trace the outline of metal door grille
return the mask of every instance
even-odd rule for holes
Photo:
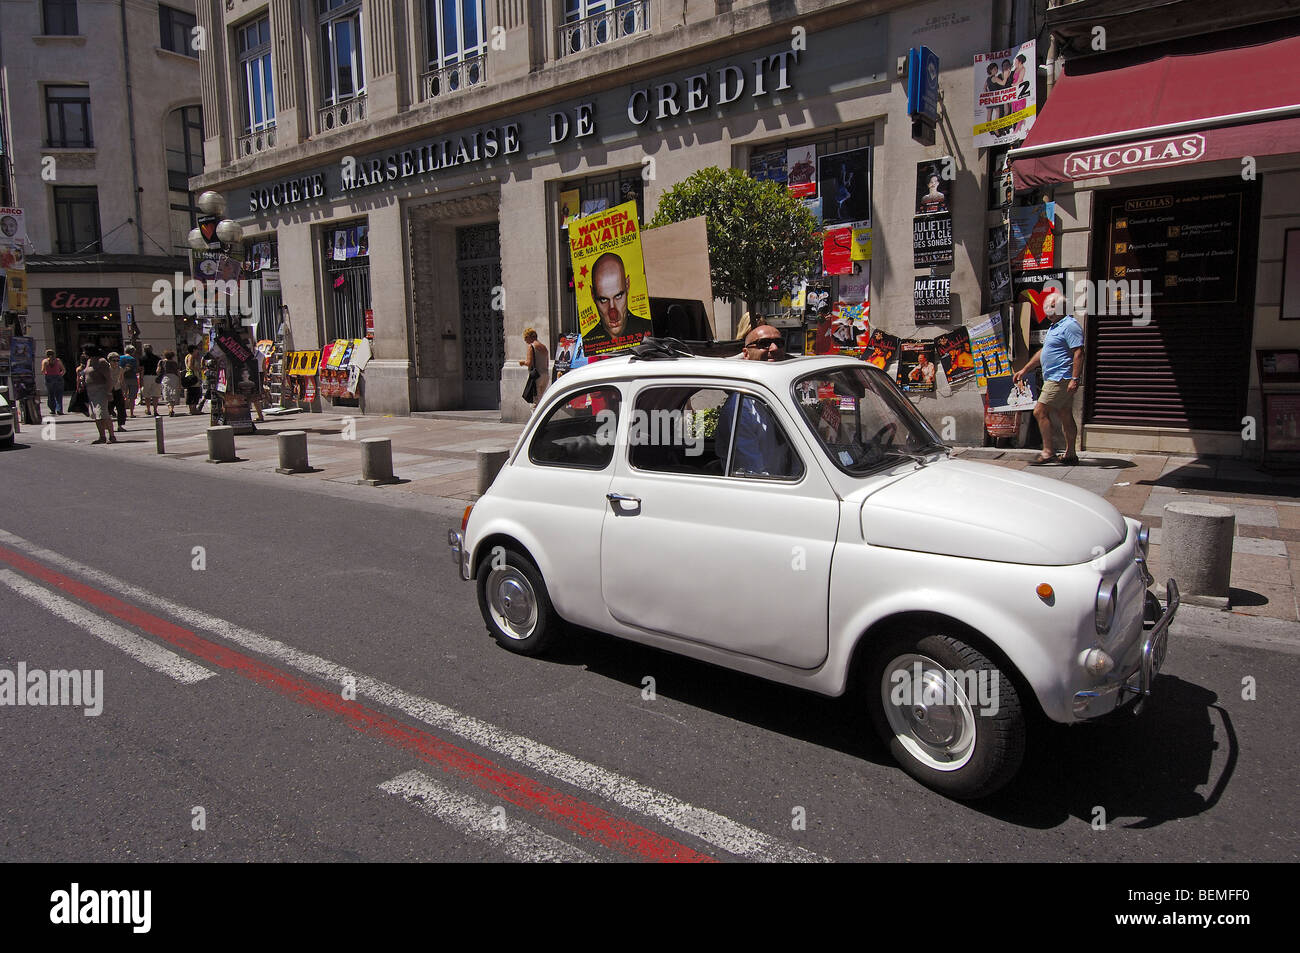
[[[458,286],[461,315],[463,351],[464,403],[468,409],[487,409],[499,407],[500,377],[505,358],[503,309],[493,307],[495,301],[500,303],[501,271],[498,226],[494,223],[456,229]]]

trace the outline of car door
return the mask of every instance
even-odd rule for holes
[[[700,382],[648,382],[638,389],[625,416],[601,539],[601,590],[610,614],[626,625],[800,668],[815,668],[827,658],[829,573],[840,513],[836,495],[777,399],[749,385]],[[745,415],[770,421],[767,443],[786,452],[783,464],[764,473],[731,459]]]

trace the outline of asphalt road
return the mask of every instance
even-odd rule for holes
[[[1037,729],[1018,779],[990,800],[962,805],[925,790],[894,766],[853,698],[824,699],[591,633],[576,633],[552,659],[528,660],[498,649],[485,633],[470,585],[460,581],[444,544],[453,506],[424,502],[419,509],[367,502],[364,493],[327,495],[290,478],[249,480],[113,458],[111,449],[36,446],[0,454],[0,668],[103,670],[103,713],[91,718],[75,707],[0,707],[0,861],[187,860],[408,861],[552,860],[1295,861],[1300,854],[1297,825],[1300,653],[1176,626],[1165,671],[1145,716],[1110,727]],[[655,678],[655,698],[642,697],[645,676]]]

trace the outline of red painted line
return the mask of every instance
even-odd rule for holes
[[[214,665],[229,670],[304,705],[337,716],[354,729],[412,753],[423,760],[469,780],[488,793],[630,857],[660,862],[717,862],[712,857],[512,771],[424,731],[341,697],[337,691],[326,691],[252,657],[197,636],[194,632],[126,603],[113,596],[64,575],[1,545],[0,560],[14,567]]]

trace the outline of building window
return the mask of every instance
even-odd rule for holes
[[[649,0],[564,0],[564,20],[559,29],[559,56],[574,53],[626,36],[647,30],[649,25]]]
[[[320,26],[320,56],[322,71],[322,103],[330,105],[363,95],[365,91],[364,69],[362,52],[361,7],[360,0],[317,0]]]
[[[427,62],[428,67],[438,67],[459,62],[486,51],[483,6],[482,0],[426,0]]]
[[[243,92],[244,109],[243,122],[245,132],[253,132],[273,127],[275,123],[275,109],[269,23],[269,18],[265,17],[248,25],[238,28],[238,46]]]
[[[53,187],[57,239],[56,250],[58,254],[70,254],[82,252],[102,252],[97,191],[96,187]]]
[[[43,35],[78,35],[78,21],[76,0],[42,0],[42,11]]]
[[[89,86],[45,86],[45,94],[48,129],[47,148],[88,148],[93,146],[89,91]]]
[[[188,250],[187,238],[189,231],[197,225],[193,196],[189,189],[189,179],[203,172],[203,127],[200,107],[196,105],[175,109],[168,115],[165,126],[165,142],[168,177],[170,232],[173,246],[181,254]]]
[[[160,44],[163,49],[184,55],[198,58],[198,51],[193,48],[191,40],[196,26],[195,16],[190,13],[159,4]]]

